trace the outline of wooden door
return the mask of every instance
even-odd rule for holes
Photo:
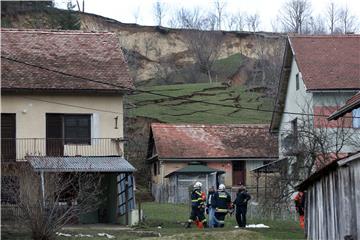
[[[16,114],[6,114],[2,113],[1,116],[1,161],[4,162],[8,162],[15,161],[16,159]]]
[[[59,114],[46,114],[46,152],[47,156],[63,156],[64,149],[63,124],[63,115]]]
[[[233,161],[233,185],[245,185],[246,183],[246,172],[245,161]]]

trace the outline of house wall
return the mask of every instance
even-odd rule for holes
[[[248,160],[250,161],[246,161],[246,186],[248,190],[248,191],[252,191],[255,189],[256,189],[257,182],[256,181],[256,175],[250,170],[260,167],[264,165],[264,161],[262,160]]]
[[[91,138],[123,138],[123,101],[122,96],[116,96],[60,95],[24,95],[19,94],[15,95],[1,95],[1,107],[3,113],[16,113],[16,138],[46,138],[46,113],[82,114],[92,114],[91,125]],[[77,151],[84,155],[92,155],[94,150],[91,146],[82,146],[83,150],[70,145],[64,147],[64,155],[72,155]],[[105,155],[118,155],[118,150],[114,145],[118,146],[118,143],[109,143],[113,145],[107,147]],[[22,141],[17,141],[17,152],[18,154],[17,159],[22,159],[26,153],[22,152],[24,147],[19,145]],[[43,152],[46,150],[45,141],[38,142],[36,147],[38,151]],[[118,129],[115,129],[115,117],[118,117]],[[30,145],[35,144],[32,140],[26,147],[32,149]],[[68,105],[76,105],[84,108],[74,107]],[[121,151],[124,144],[120,143]],[[99,111],[95,109],[105,110],[106,112]],[[49,103],[51,102],[61,103],[62,104]],[[99,151],[99,146],[95,151]],[[38,99],[43,101],[32,100]]]
[[[232,170],[233,172],[232,166],[232,162],[230,161],[224,161],[222,162],[208,162],[207,165],[208,167],[220,170],[225,171],[225,174],[223,174],[224,180],[223,178],[225,186],[232,186]]]
[[[360,235],[360,159],[357,159],[344,166],[340,166],[335,170],[325,175],[308,187],[306,195],[306,209],[305,218],[306,222],[305,226],[308,239],[359,239]]]
[[[307,91],[304,81],[303,81],[301,73],[294,58],[293,57],[290,75],[288,83],[285,103],[284,112],[300,112],[312,114],[322,114],[326,115],[330,110],[342,105],[352,96],[357,92],[355,91],[321,91]],[[296,118],[301,119],[303,116],[291,114],[283,114],[281,120],[279,131],[279,157],[283,159],[285,150],[282,144],[282,140],[291,132],[291,122]],[[310,122],[319,127],[333,127],[333,124],[323,124],[328,122],[327,121],[318,117],[313,118],[309,117]],[[346,146],[341,150],[344,152],[352,152],[356,149],[350,146]],[[299,89],[296,91],[296,74],[299,73]],[[354,134],[360,135],[360,130],[355,130]],[[349,127],[348,123],[345,127]]]
[[[285,101],[284,112],[311,112],[312,101],[313,101],[312,97],[312,93],[306,92],[306,88],[301,74],[294,58],[293,57],[290,75],[287,88],[286,100]],[[283,148],[282,144],[282,140],[288,133],[291,129],[291,123],[295,118],[300,117],[297,115],[283,114],[281,120],[279,131],[279,158],[285,157],[284,156]],[[299,72],[299,88],[300,89],[296,90],[296,76]]]

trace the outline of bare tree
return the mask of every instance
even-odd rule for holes
[[[332,3],[329,3],[326,13],[326,16],[327,24],[329,28],[330,34],[334,34],[336,26],[339,20],[339,11],[337,8],[337,7],[334,2],[330,2]]]
[[[305,23],[310,17],[311,15],[311,5],[309,1],[307,0],[288,0],[283,6],[279,12],[279,19],[285,32],[293,32],[301,34]]]
[[[355,16],[351,13],[349,8],[346,6],[342,8],[341,9],[339,13],[339,21],[341,25],[342,32],[345,34],[347,33],[354,32],[357,28],[357,20]]]
[[[221,30],[222,28],[223,13],[225,6],[226,8],[226,3],[225,1],[217,0],[214,3],[215,8],[216,12],[217,28],[217,30]]]
[[[136,23],[137,25],[140,15],[140,7],[139,6],[133,11],[134,23]]]
[[[260,23],[260,16],[257,14],[251,14],[253,15],[249,15],[246,17],[246,21],[248,28],[248,30],[254,32],[258,31],[258,30]]]
[[[304,26],[303,33],[306,34],[310,34],[314,35],[319,34],[326,34],[326,28],[324,22],[324,21],[321,15],[319,15],[315,18],[311,16]]]
[[[14,215],[16,222],[20,224],[31,231],[32,239],[37,240],[48,240],[55,239],[56,233],[65,225],[74,221],[82,214],[94,211],[103,202],[99,199],[103,198],[101,186],[101,178],[100,174],[94,173],[53,173],[45,174],[45,178],[44,185],[41,184],[40,176],[36,173],[26,163],[26,166],[22,166],[19,173],[22,179],[27,179],[19,186],[19,181],[8,181],[2,185],[2,192],[6,192],[7,196],[12,196],[21,214]],[[40,190],[45,189],[45,191]]]
[[[161,26],[165,15],[166,8],[164,3],[159,1],[158,1],[154,3],[153,8],[154,19],[155,19],[157,25],[160,26]]]

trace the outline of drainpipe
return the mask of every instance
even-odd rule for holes
[[[45,191],[44,176],[44,171],[41,171],[40,175],[41,179],[41,186],[42,198],[43,206],[45,209]]]

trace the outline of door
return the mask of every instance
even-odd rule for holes
[[[16,114],[3,114],[2,112],[1,117],[1,161],[4,162],[8,162],[15,161],[16,159]]]
[[[63,156],[64,149],[63,128],[63,116],[60,114],[46,114],[46,152],[47,156]]]
[[[246,172],[245,161],[233,161],[233,185],[245,185],[246,183]]]

